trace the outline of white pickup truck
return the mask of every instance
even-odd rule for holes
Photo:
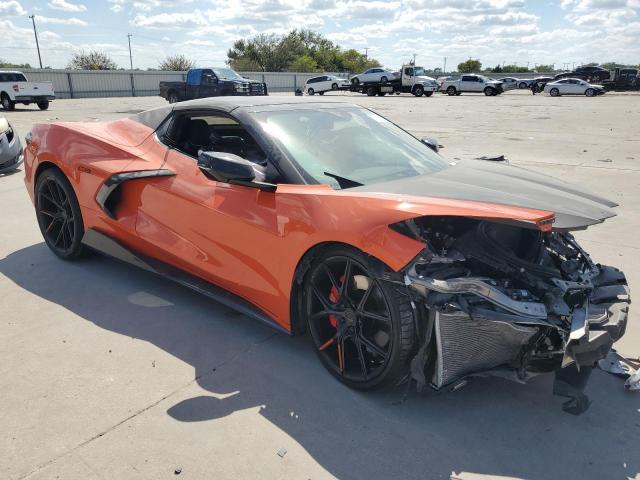
[[[440,87],[441,92],[446,93],[451,96],[467,92],[479,93],[483,93],[488,96],[503,94],[502,82],[488,78],[482,75],[472,74],[463,74],[460,79],[453,80],[449,79],[445,80]]]
[[[27,105],[32,103],[36,103],[40,110],[47,110],[49,106],[49,102],[55,98],[52,82],[29,82],[22,72],[14,71],[0,71],[0,103],[5,110],[11,111],[15,109],[15,104],[20,103]]]

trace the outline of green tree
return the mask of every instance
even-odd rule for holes
[[[355,50],[344,50],[320,34],[310,30],[293,30],[285,35],[272,35],[261,34],[247,40],[237,40],[227,54],[229,65],[236,70],[245,71],[249,70],[274,71],[349,71],[353,72],[380,65],[375,59],[370,59]]]
[[[168,71],[185,71],[195,67],[195,62],[189,59],[183,54],[178,54],[166,57],[163,61],[160,62],[158,66],[159,70]]]
[[[502,72],[507,73],[526,73],[530,71],[527,67],[514,65],[504,65],[502,68]]]
[[[540,65],[536,65],[535,71],[543,73],[547,73],[554,72],[556,71],[555,67],[553,64],[549,64],[545,65],[544,64]]]
[[[499,64],[494,67],[489,69],[488,71],[492,73],[501,73],[503,72],[503,68]]]
[[[308,54],[303,55],[298,57],[291,62],[289,66],[288,70],[294,72],[313,72],[318,71],[318,66],[315,60]]]
[[[116,63],[105,53],[98,51],[91,51],[86,54],[84,51],[74,54],[67,68],[71,69],[92,70],[115,70],[118,68]]]
[[[480,61],[476,59],[470,59],[466,61],[458,64],[458,71],[461,73],[469,73],[478,72],[482,70],[482,65]]]
[[[18,64],[5,61],[4,59],[0,59],[0,68],[10,68],[27,69],[31,69],[32,67],[30,64],[26,63],[22,64]]]

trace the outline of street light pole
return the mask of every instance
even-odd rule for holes
[[[43,68],[39,46],[37,32],[35,22],[35,15],[31,14],[29,17],[32,21],[34,33],[36,44],[39,61],[40,69],[42,69]]]
[[[130,68],[132,72],[133,70],[132,56],[131,45],[131,40],[132,34],[128,33],[127,35],[128,39],[129,52],[130,56]]]

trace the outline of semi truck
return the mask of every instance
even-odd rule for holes
[[[352,81],[349,91],[362,93],[371,96],[383,96],[387,94],[391,94],[410,93],[418,97],[425,95],[428,97],[438,90],[438,85],[435,79],[426,75],[424,68],[413,64],[404,64],[401,69],[400,75],[396,78],[389,80],[385,77],[380,81],[369,82],[365,81]]]

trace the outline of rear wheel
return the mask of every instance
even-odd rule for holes
[[[374,97],[377,93],[376,89],[373,87],[369,87],[366,92],[367,96]]]
[[[38,102],[37,104],[40,110],[47,110],[49,107],[49,102],[48,100],[44,100],[46,101]]]
[[[4,109],[8,111],[12,111],[15,110],[15,102],[12,101],[6,93],[3,93],[1,98],[0,101]]]
[[[421,85],[416,85],[414,88],[413,94],[417,97],[421,97],[424,93],[424,87]]]
[[[520,84],[518,86],[519,89],[525,89],[527,88],[527,84],[524,82],[520,82]]]
[[[456,88],[453,86],[449,86],[446,91],[449,96],[452,96],[456,94]]]
[[[431,91],[427,92],[425,92],[425,95],[428,97],[432,96],[433,92]]]
[[[337,83],[333,83],[331,87],[333,91],[334,90],[338,90],[338,86]]]
[[[65,260],[77,259],[83,252],[83,246],[81,242],[84,234],[83,220],[77,198],[70,183],[61,171],[54,168],[50,168],[41,173],[38,177],[35,188],[35,201],[36,215],[41,232],[48,247],[59,257]]]
[[[178,101],[178,96],[176,92],[171,91],[169,94],[168,99],[168,100],[170,104],[177,103]]]
[[[315,92],[313,88],[309,88],[307,91],[308,95],[314,96]]]
[[[312,341],[323,365],[339,380],[352,388],[369,389],[395,385],[401,381],[408,370],[408,363],[415,344],[415,327],[413,311],[410,300],[404,293],[380,281],[372,273],[369,258],[357,250],[346,247],[335,247],[327,251],[313,262],[304,282],[303,295],[303,314],[306,320]]]
[[[552,88],[549,93],[550,93],[551,96],[556,97],[560,95],[558,88]]]

